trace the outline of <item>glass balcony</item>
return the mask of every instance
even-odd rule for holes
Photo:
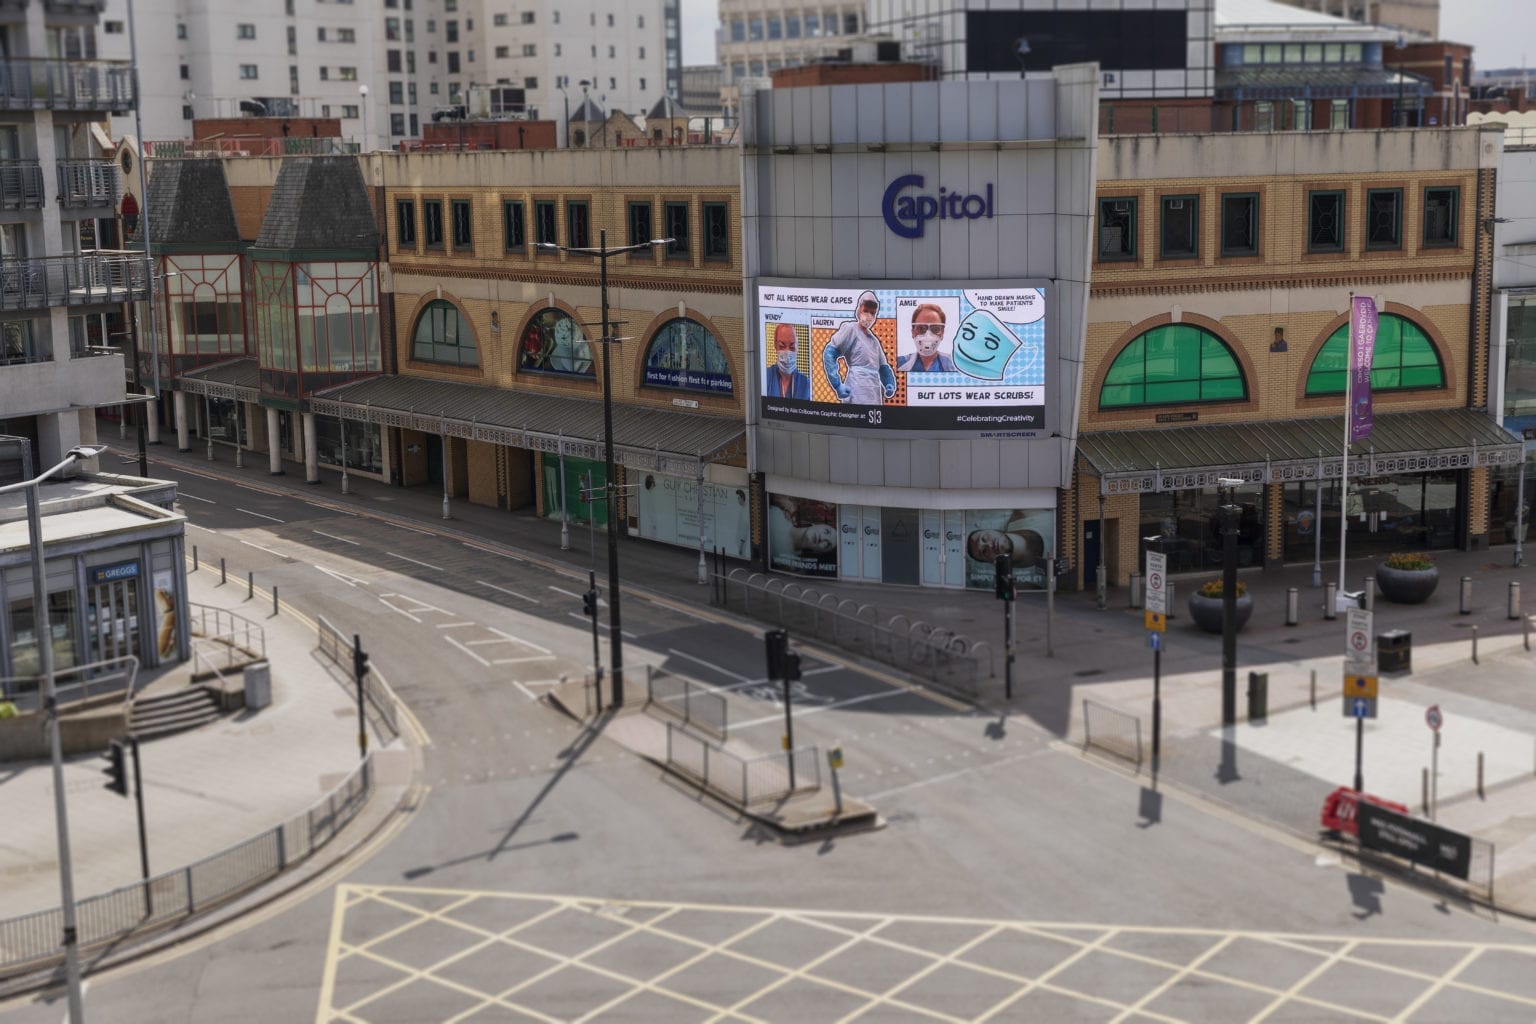
[[[57,160],[59,206],[66,208],[109,207],[115,205],[119,194],[117,166],[113,161],[80,159]]]
[[[105,9],[107,0],[44,0],[44,8],[49,14],[70,15],[88,15],[99,16]]]
[[[150,264],[144,253],[118,250],[94,250],[75,255],[35,258],[0,258],[0,310],[8,311],[45,309],[57,306],[75,306],[143,300],[149,298]]]
[[[135,103],[131,66],[127,61],[47,60],[14,59],[0,62],[0,110],[43,109],[124,112],[132,109]]]
[[[38,160],[0,160],[0,210],[41,209],[45,204],[42,170]]]

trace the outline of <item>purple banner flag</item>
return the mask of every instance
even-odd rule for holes
[[[1372,297],[1355,295],[1351,305],[1348,366],[1350,399],[1349,418],[1349,436],[1352,443],[1370,437],[1373,427],[1371,384],[1371,371],[1378,324],[1378,316]]]

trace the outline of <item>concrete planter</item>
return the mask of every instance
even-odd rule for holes
[[[1222,632],[1223,607],[1223,598],[1202,596],[1197,589],[1188,597],[1187,606],[1193,621],[1204,631],[1218,634]],[[1253,609],[1252,596],[1246,595],[1237,596],[1234,609],[1237,629],[1241,630],[1251,616]]]
[[[1383,598],[1394,603],[1407,604],[1423,603],[1431,596],[1438,582],[1438,567],[1415,570],[1393,568],[1381,562],[1376,569],[1376,579],[1377,587]]]

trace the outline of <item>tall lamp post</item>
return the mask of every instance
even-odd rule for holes
[[[609,257],[671,244],[673,238],[660,238],[623,246],[607,247],[605,229],[599,231],[599,244],[596,248],[566,246],[551,242],[536,243],[536,249],[598,258],[599,263],[602,340],[602,382],[607,511],[608,583],[609,595],[612,705],[618,709],[623,705],[622,641],[618,560],[618,528],[613,437],[611,374],[612,349],[617,340],[610,333],[607,267]]]
[[[1403,52],[1405,48],[1405,36],[1399,35],[1396,39],[1394,48],[1398,57],[1398,96],[1394,110],[1393,127],[1402,127],[1406,120],[1405,113],[1403,109],[1405,76]]]
[[[369,115],[368,104],[369,86],[365,83],[358,86],[358,90],[360,97],[363,133],[360,152],[365,154],[371,152],[372,146],[369,137]]]
[[[0,487],[0,494],[25,489],[33,591],[33,633],[37,644],[40,673],[43,681],[42,704],[50,745],[62,906],[63,944],[65,955],[69,1021],[78,1024],[84,1021],[75,908],[63,771],[62,748],[55,685],[54,655],[48,605],[38,487],[41,483],[82,459],[94,458],[106,449],[105,445],[82,445],[71,449],[62,462],[36,477]],[[5,438],[7,442],[18,443],[21,449],[23,477],[29,477],[33,469],[32,444],[25,438]]]

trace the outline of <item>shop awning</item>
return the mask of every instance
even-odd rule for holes
[[[486,386],[394,376],[381,376],[334,387],[309,398],[309,407],[317,414],[464,438],[587,459],[603,458],[603,404],[597,400],[522,392]],[[615,460],[629,467],[693,477],[702,464],[744,455],[745,427],[740,419],[614,404],[613,413]]]
[[[1262,483],[1338,478],[1341,474],[1342,420],[1336,416],[1281,421],[1103,432],[1084,435],[1077,442],[1081,455],[1099,476],[1101,494],[1152,492],[1214,487],[1222,477]],[[1376,415],[1372,437],[1351,446],[1349,476],[1397,475],[1518,464],[1523,460],[1524,442],[1482,413],[1467,408]]]
[[[178,389],[190,394],[202,395],[211,398],[257,403],[260,397],[260,381],[258,361],[254,358],[245,357],[196,368],[180,375],[177,379]]]

